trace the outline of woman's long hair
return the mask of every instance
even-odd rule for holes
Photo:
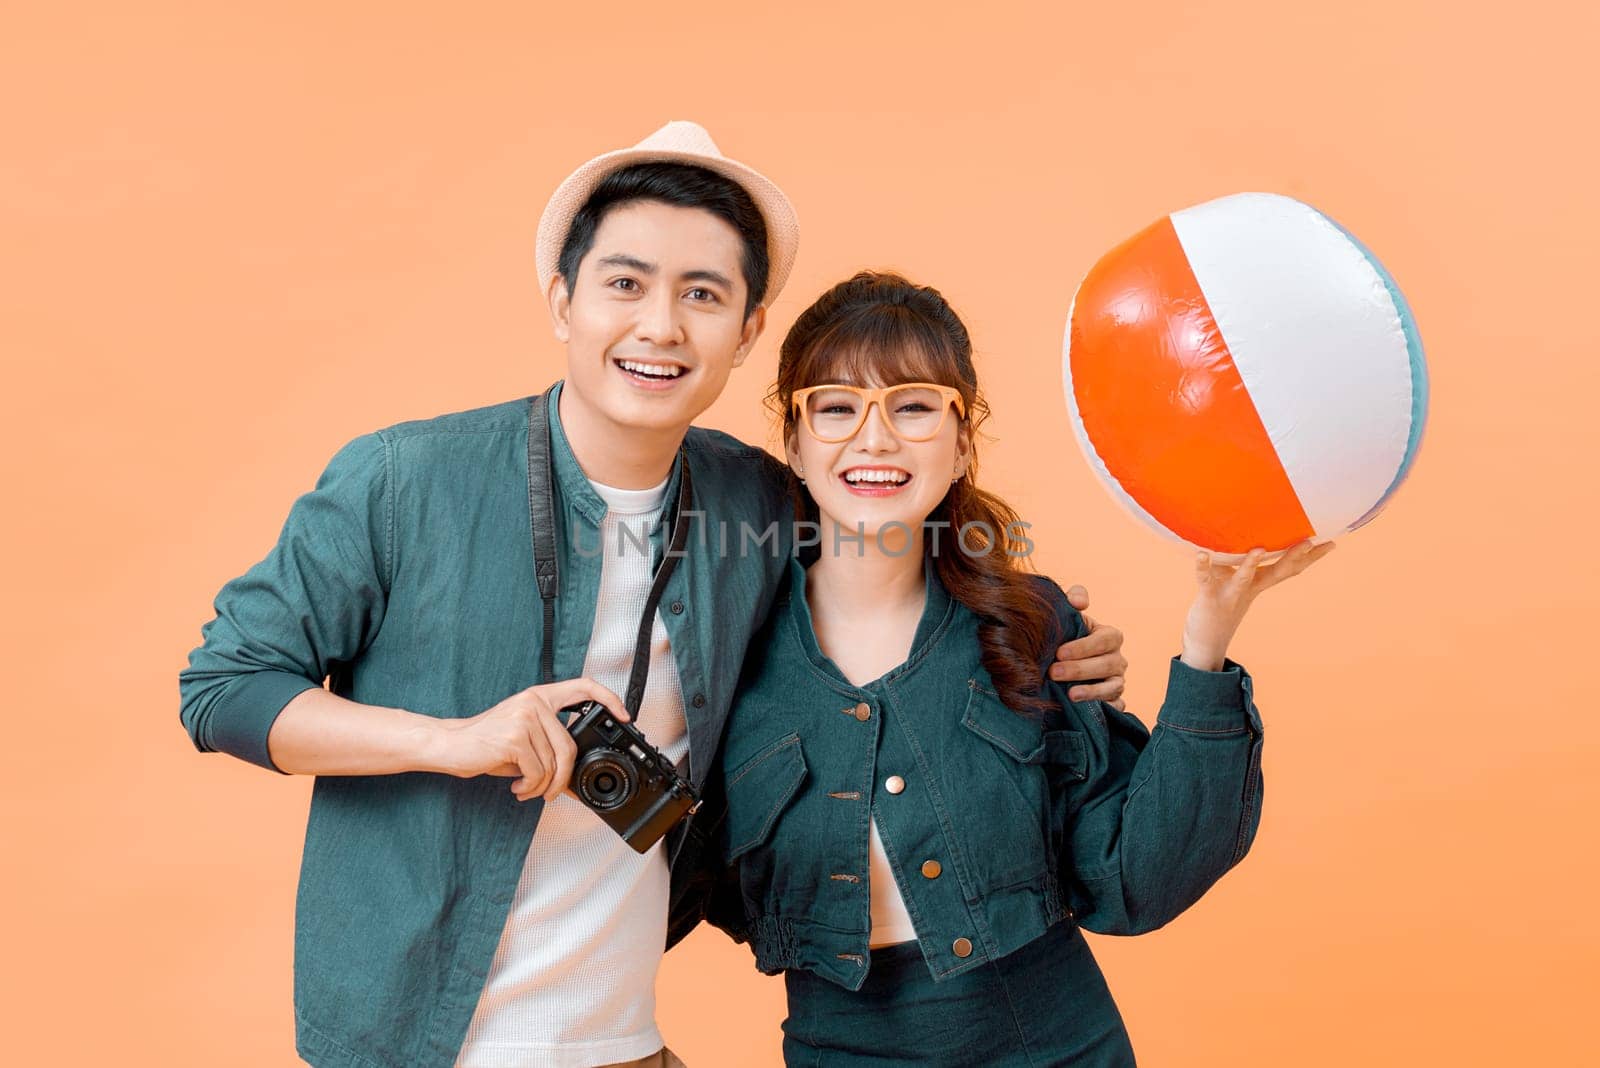
[[[1042,663],[1061,635],[1053,607],[1015,562],[1024,548],[1018,516],[1004,501],[976,486],[976,431],[990,412],[978,390],[969,335],[963,323],[936,289],[916,285],[894,273],[862,272],[828,290],[800,315],[781,344],[778,376],[766,402],[781,413],[785,442],[799,431],[791,400],[795,390],[829,382],[888,385],[921,381],[951,386],[961,391],[972,450],[964,476],[954,483],[928,520],[949,523],[947,539],[924,538],[925,547],[946,590],[978,617],[982,661],[1007,706],[1021,713],[1039,713],[1055,705],[1042,695]],[[798,516],[815,521],[816,505],[791,472]],[[961,545],[955,542],[965,528],[969,532]]]

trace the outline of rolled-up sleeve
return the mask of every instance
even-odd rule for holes
[[[334,455],[312,491],[295,500],[276,544],[267,557],[221,589],[214,602],[215,617],[201,628],[202,644],[190,653],[187,667],[179,673],[180,720],[200,752],[224,752],[277,772],[266,743],[272,726],[284,706],[299,693],[319,685],[338,664],[354,661],[371,642],[384,618],[392,557],[392,450],[383,435],[374,432],[351,441]]]

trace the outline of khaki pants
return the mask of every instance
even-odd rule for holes
[[[618,1062],[603,1068],[686,1068],[685,1062],[669,1049],[665,1047],[655,1053],[639,1059],[627,1062]]]

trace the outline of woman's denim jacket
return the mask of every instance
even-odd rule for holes
[[[759,970],[807,969],[850,989],[860,989],[870,965],[869,817],[875,820],[931,975],[940,980],[1014,951],[1064,919],[1101,933],[1135,934],[1161,927],[1191,905],[1247,852],[1260,822],[1262,729],[1248,673],[1230,659],[1218,673],[1192,669],[1173,657],[1166,698],[1151,734],[1139,719],[1098,702],[1071,702],[1063,685],[1049,682],[1046,694],[1060,706],[1040,719],[1022,716],[1003,703],[981,662],[975,615],[947,594],[929,567],[925,608],[906,662],[867,686],[852,686],[818,647],[805,597],[805,569],[793,562],[787,591],[751,650],[729,722],[719,775],[728,808],[712,852],[724,865],[707,906],[707,919],[752,947]],[[1087,632],[1082,618],[1052,581],[1037,579],[1069,640]]]

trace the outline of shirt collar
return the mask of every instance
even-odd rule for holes
[[[879,684],[892,682],[915,667],[931,651],[948,628],[958,604],[949,594],[940,581],[930,558],[924,558],[925,602],[906,660],[876,680],[861,688],[850,684],[821,649],[816,638],[813,619],[806,596],[807,568],[797,558],[791,557],[789,565],[790,585],[788,597],[790,614],[800,643],[808,659],[820,669],[830,673],[854,689],[869,689]]]

